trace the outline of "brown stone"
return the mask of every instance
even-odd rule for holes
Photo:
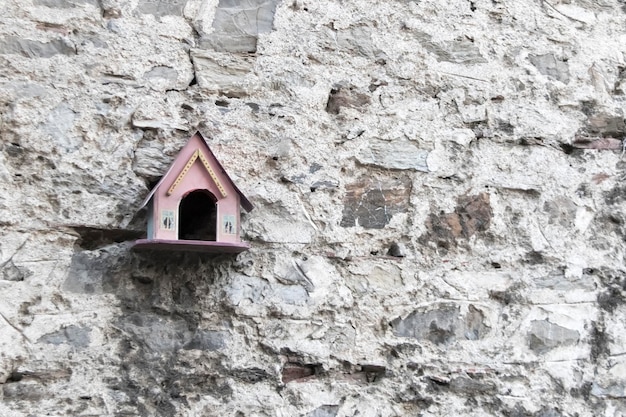
[[[437,247],[446,249],[456,246],[457,239],[462,238],[467,239],[479,232],[484,232],[489,228],[491,219],[493,214],[490,204],[489,196],[486,192],[471,196],[462,196],[458,198],[457,206],[453,213],[443,213],[439,215],[431,213],[425,221],[425,225],[428,231],[420,239],[421,243],[435,242]]]
[[[299,380],[315,375],[315,365],[304,365],[293,363],[288,363],[283,367],[282,374],[282,379],[283,383],[287,383],[292,381]]]
[[[458,214],[454,213],[444,215],[445,222],[449,228],[452,235],[456,238],[460,237],[462,233],[463,229],[461,224],[461,220]]]
[[[463,231],[463,237],[468,238],[477,232],[482,232],[488,229],[490,225],[490,221],[493,215],[490,203],[489,195],[486,193],[481,193],[475,196],[464,196],[459,199],[455,212],[459,215]]]
[[[326,112],[333,114],[339,114],[341,107],[360,108],[367,106],[371,103],[370,97],[366,94],[358,92],[352,87],[340,87],[331,90],[329,96],[326,108]]]
[[[626,132],[626,124],[623,115],[617,114],[596,113],[590,116],[586,124],[586,130],[590,133],[605,137],[610,137],[621,138]]]
[[[347,227],[361,226],[372,229],[382,229],[387,224],[395,214],[407,211],[409,202],[410,190],[410,182],[407,178],[401,179],[377,180],[369,178],[362,178],[357,182],[346,186],[346,194],[344,201],[343,217],[340,226]]]

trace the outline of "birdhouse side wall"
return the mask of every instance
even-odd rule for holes
[[[155,217],[155,211],[154,202],[152,201],[151,200],[147,207],[147,239],[154,239],[155,237],[154,233],[155,231],[154,219]]]
[[[227,197],[219,201],[218,206],[217,232],[218,240],[224,242],[235,243],[240,242],[240,206],[239,195],[233,191]]]

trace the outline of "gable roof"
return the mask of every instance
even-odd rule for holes
[[[210,176],[220,192],[223,198],[227,196],[226,191],[203,153],[200,149],[196,149],[192,154],[188,161],[168,190],[166,194],[168,196],[172,194],[175,189],[182,181],[196,160],[201,159],[202,164],[206,171]]]
[[[211,150],[202,134],[198,130],[189,140],[195,136],[198,136],[205,149],[213,159],[216,162],[218,170],[223,173],[227,180],[240,197],[240,205],[249,213],[254,207],[252,203],[248,199],[240,190],[232,180]],[[178,154],[177,156],[161,179],[144,200],[139,208],[140,209],[144,208],[152,198],[161,185],[162,186],[167,177],[171,174],[175,162],[178,157]],[[206,169],[205,161],[202,162]]]

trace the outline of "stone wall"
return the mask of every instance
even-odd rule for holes
[[[626,165],[623,154],[626,83],[626,4],[620,0],[448,0],[7,0],[0,15],[0,301],[0,415],[5,416],[459,416],[626,416],[626,266]],[[174,253],[136,254],[129,246],[145,232],[145,215],[138,206],[194,131],[200,130],[237,184],[257,207],[242,219],[243,236],[253,249],[236,257]]]

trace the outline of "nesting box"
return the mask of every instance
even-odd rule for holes
[[[201,133],[196,132],[178,154],[167,172],[149,194],[143,202],[141,208],[147,208],[147,238],[135,241],[134,250],[148,249],[227,253],[238,253],[248,249],[250,245],[240,240],[240,211],[242,207],[248,212],[252,210],[253,206],[228,175],[209,147]]]

